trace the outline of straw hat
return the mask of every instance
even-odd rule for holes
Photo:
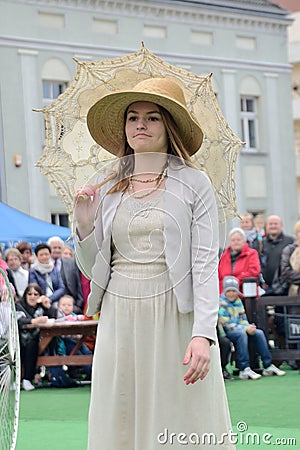
[[[125,141],[124,126],[124,119],[126,110],[129,105],[135,102],[142,101],[149,101],[165,108],[172,116],[178,128],[180,135],[188,153],[192,155],[200,148],[203,138],[203,134],[201,129],[195,118],[193,118],[187,108],[183,91],[177,83],[163,78],[150,78],[138,83],[133,89],[119,91],[105,95],[90,108],[87,115],[87,124],[91,135],[95,141],[112,154],[117,155],[123,150]]]

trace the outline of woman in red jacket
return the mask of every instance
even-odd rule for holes
[[[259,277],[261,270],[258,254],[255,249],[250,248],[246,242],[245,234],[241,228],[233,228],[229,234],[229,245],[225,250],[221,257],[218,270],[219,272],[219,279],[220,293],[222,293],[222,284],[225,276],[233,275],[235,277],[239,279],[239,288],[242,292],[242,287],[243,279],[249,277]]]

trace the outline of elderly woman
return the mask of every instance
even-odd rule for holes
[[[15,248],[11,248],[6,250],[5,255],[6,262],[9,269],[8,274],[9,279],[12,283],[15,288],[17,298],[20,299],[23,295],[24,291],[28,284],[29,275],[28,270],[24,269],[21,264],[22,264],[22,256],[19,250]]]
[[[261,270],[257,251],[249,247],[247,243],[244,231],[240,228],[233,228],[229,234],[229,244],[222,255],[219,264],[218,273],[219,271],[219,281],[220,293],[222,293],[223,280],[225,276],[233,275],[235,277],[239,280],[239,289],[242,290],[243,279],[249,277],[259,278]]]

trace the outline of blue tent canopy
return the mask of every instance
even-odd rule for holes
[[[0,203],[0,246],[3,248],[9,248],[14,247],[21,241],[26,241],[32,246],[33,250],[38,243],[45,242],[52,236],[58,236],[65,241],[69,238],[71,232],[69,228],[50,224],[44,221],[34,218],[15,209],[1,202]]]

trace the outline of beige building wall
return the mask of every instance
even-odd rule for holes
[[[46,179],[34,165],[42,151],[44,140],[44,124],[41,114],[33,113],[31,109],[44,107],[43,81],[61,82],[62,86],[70,82],[76,71],[75,57],[80,60],[98,60],[120,56],[133,52],[140,48],[142,42],[157,55],[173,64],[199,74],[212,73],[220,107],[233,130],[243,139],[245,119],[241,111],[241,100],[247,105],[248,96],[255,105],[255,148],[244,148],[239,157],[236,177],[238,206],[241,213],[246,211],[261,212],[266,215],[274,213],[283,216],[287,229],[291,229],[297,217],[297,190],[293,130],[291,83],[291,67],[288,60],[288,46],[287,31],[291,21],[287,12],[271,4],[262,6],[261,0],[237,1],[216,0],[201,2],[167,0],[163,1],[121,0],[116,1],[92,0],[0,0],[0,115],[2,119],[0,130],[0,197],[9,204],[36,217],[50,220],[51,214],[56,217],[64,213],[64,205],[57,197]],[[16,167],[14,163],[14,155],[22,155],[22,166]]]

